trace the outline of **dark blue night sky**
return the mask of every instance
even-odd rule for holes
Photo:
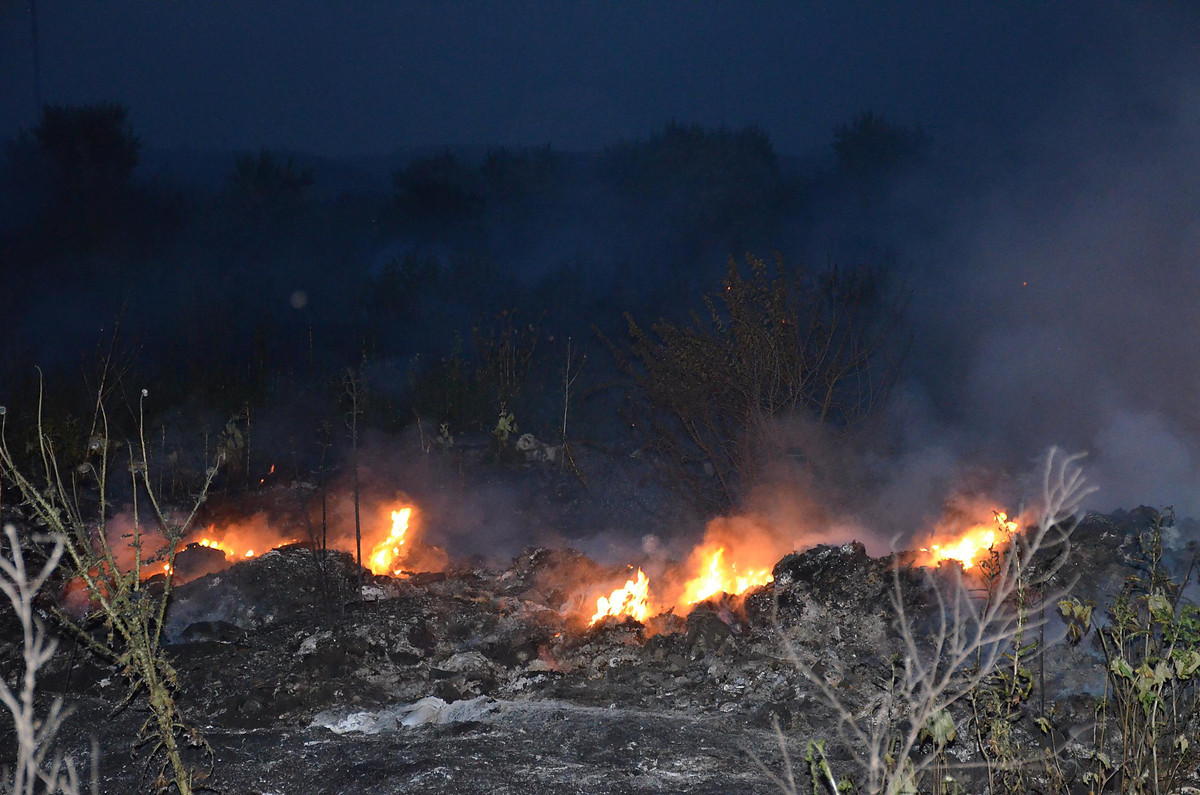
[[[381,155],[408,146],[550,144],[562,150],[596,149],[618,138],[646,135],[673,119],[710,126],[761,126],[782,153],[806,154],[824,145],[830,128],[864,108],[941,133],[984,135],[1024,127],[1084,102],[1109,104],[1113,113],[1135,113],[1173,89],[1162,81],[1195,78],[1196,10],[1183,3],[935,3],[665,2],[327,2],[79,3],[42,0],[39,5],[44,100],[53,103],[121,102],[133,108],[132,122],[150,147],[213,149],[281,148],[333,155]],[[0,131],[10,132],[36,121],[29,18],[24,1],[0,5]]]

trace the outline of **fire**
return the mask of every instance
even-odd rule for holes
[[[392,524],[390,534],[382,541],[375,545],[368,559],[368,566],[373,573],[378,574],[400,575],[403,570],[400,564],[404,557],[404,546],[412,512],[412,507],[406,507],[391,512]]]
[[[204,537],[198,542],[200,546],[219,550],[228,558],[234,558],[238,557],[234,550],[223,542]],[[245,555],[248,557],[252,556],[252,552],[250,555]]]
[[[198,539],[188,542],[205,548],[217,550],[223,553],[230,562],[254,558],[258,554],[251,545],[260,548],[275,548],[289,544],[297,543],[298,539],[276,538],[264,537],[264,533],[249,531],[236,527],[219,530],[214,526],[209,526],[205,535]]]
[[[196,542],[201,546],[221,551],[227,558],[234,559],[241,558],[246,559],[254,557],[255,553],[253,549],[248,549],[242,553],[237,552],[235,548],[231,546],[225,541],[219,541],[204,537],[200,541]],[[294,539],[293,541],[286,541],[280,543],[295,543]]]
[[[993,511],[996,526],[976,525],[951,540],[921,548],[921,551],[929,554],[929,563],[935,566],[946,560],[954,560],[960,563],[964,571],[969,570],[998,543],[1005,543],[1010,535],[1018,530],[1018,522],[1008,519],[1007,513],[1000,511]]]
[[[770,568],[755,570],[751,569],[743,573],[738,573],[736,563],[724,563],[725,547],[720,547],[708,557],[708,563],[699,575],[685,584],[681,601],[690,604],[695,604],[722,593],[737,595],[743,593],[751,588],[767,584],[774,580]]]
[[[606,616],[617,616],[628,615],[641,622],[645,621],[648,614],[649,580],[640,567],[636,571],[636,580],[627,580],[624,587],[616,589],[607,597],[602,596],[597,599],[597,612],[590,620],[589,624],[593,625]]]

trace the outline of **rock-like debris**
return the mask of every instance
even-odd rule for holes
[[[853,703],[865,703],[888,686],[901,644],[892,604],[896,583],[917,614],[928,605],[920,575],[896,557],[870,558],[861,544],[817,547],[787,555],[774,566],[774,582],[739,597],[714,597],[682,615],[671,612],[642,622],[608,617],[590,627],[577,587],[612,573],[573,550],[526,549],[504,569],[460,567],[401,578],[375,576],[357,568],[349,555],[292,545],[179,585],[166,624],[182,714],[202,731],[212,748],[211,775],[202,783],[224,793],[475,792],[775,792],[760,763],[776,774],[784,768],[779,742],[799,767],[808,739],[837,739],[837,715],[800,671],[803,666]],[[43,694],[64,696],[77,710],[60,739],[65,751],[85,755],[92,734],[100,741],[103,792],[140,792],[150,785],[147,769],[126,753],[143,718],[135,704],[113,712],[125,694],[119,670],[98,665],[67,643],[42,678]],[[1059,576],[1081,579],[1091,570],[1111,580],[1130,570],[1122,551],[1141,526],[1136,516],[1089,518],[1077,531],[1086,542]],[[1046,659],[1063,668],[1049,677],[1067,705],[1086,712],[1084,698],[1103,678],[1101,661],[1087,650],[1063,647]],[[6,672],[19,670],[19,639],[7,632],[0,647]],[[7,727],[0,735],[0,747],[12,747]],[[970,757],[969,738],[955,751]]]

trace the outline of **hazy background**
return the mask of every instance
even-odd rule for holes
[[[473,327],[507,309],[544,316],[545,351],[568,335],[591,348],[592,379],[607,373],[592,327],[619,332],[622,314],[681,316],[719,283],[726,257],[779,250],[787,262],[865,264],[884,268],[896,296],[906,296],[906,330],[913,338],[885,425],[858,461],[866,515],[894,507],[920,517],[976,469],[1002,476],[1027,470],[1048,444],[1088,451],[1097,508],[1174,504],[1185,515],[1200,516],[1200,7],[1185,2],[939,3],[920,8],[878,3],[355,2],[39,2],[37,6],[42,102],[54,105],[120,102],[141,145],[137,240],[81,250],[58,250],[31,232],[44,197],[9,173],[3,205],[6,333],[0,339],[6,373],[27,373],[32,363],[71,369],[121,315],[147,372],[168,372],[183,385],[171,404],[214,417],[239,404],[278,405],[280,380],[296,383],[355,364],[366,328],[372,331],[371,375],[401,431],[424,364],[451,356],[456,333],[469,353]],[[484,184],[482,210],[425,218],[400,198],[391,174],[445,152],[472,176],[495,148],[555,154],[551,177]],[[5,0],[0,3],[0,134],[14,142],[39,123],[29,6]],[[248,210],[228,194],[234,159],[266,148],[313,172],[301,201]],[[919,156],[852,172],[834,151],[835,130],[866,111],[922,138]],[[728,175],[653,157],[672,122],[737,154],[710,162],[738,167]],[[427,292],[411,305],[372,305],[388,265],[409,256],[435,262],[436,277],[404,276]],[[529,426],[552,436],[551,408],[529,408]],[[602,436],[610,404],[598,399],[589,418]],[[756,142],[768,141],[771,157],[740,159]],[[325,398],[290,391],[287,400],[317,406]],[[218,386],[209,372],[225,364],[237,371]],[[8,380],[9,401],[20,400],[21,384]],[[760,138],[730,144],[747,127]]]

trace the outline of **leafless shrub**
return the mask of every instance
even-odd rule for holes
[[[897,371],[895,335],[903,308],[889,300],[880,274],[868,268],[832,269],[811,273],[785,267],[778,255],[772,264],[750,255],[743,269],[731,258],[723,289],[704,298],[704,311],[692,314],[690,323],[678,324],[661,319],[646,331],[627,314],[630,345],[627,351],[609,343],[621,366],[632,375],[642,398],[631,418],[675,486],[703,506],[720,512],[737,503],[756,478],[763,463],[773,458],[775,438],[769,419],[801,414],[818,423],[847,429],[870,414],[886,397]]]
[[[891,684],[863,705],[854,705],[806,663],[786,635],[783,640],[793,662],[838,716],[838,738],[854,764],[858,790],[871,793],[913,793],[933,774],[944,774],[944,749],[956,733],[950,709],[980,690],[1003,665],[1022,658],[1022,637],[1043,625],[1046,619],[1023,602],[1022,592],[1044,586],[1061,566],[1070,550],[1070,537],[1078,523],[1081,500],[1095,489],[1086,486],[1078,461],[1082,457],[1051,449],[1046,457],[1038,522],[1024,533],[1014,533],[1008,547],[1000,553],[985,598],[970,588],[958,566],[924,572],[925,590],[933,596],[933,621],[924,621],[911,610],[900,568],[894,568],[891,604],[903,651],[893,660]],[[822,741],[809,744],[808,764],[814,783],[834,793],[848,790],[848,780],[835,776]],[[790,768],[786,780],[771,776],[784,792],[798,793]],[[1042,596],[1051,605],[1064,594]],[[1020,764],[1022,760],[1005,760],[1005,764]]]
[[[35,613],[34,602],[37,594],[59,564],[64,551],[64,541],[56,537],[48,556],[38,573],[28,570],[15,528],[10,524],[3,528],[11,551],[8,556],[0,555],[0,589],[8,598],[22,627],[24,668],[18,691],[14,693],[6,681],[0,678],[0,699],[8,709],[14,721],[17,744],[17,753],[14,768],[0,772],[0,792],[16,795],[31,795],[39,791],[47,793],[61,792],[67,795],[78,795],[81,791],[75,761],[54,748],[56,736],[68,712],[60,698],[55,698],[44,716],[38,717],[35,702],[38,673],[52,657],[57,647],[57,641],[47,636],[43,623]],[[98,794],[98,779],[94,765],[97,756],[94,750],[91,791]]]

